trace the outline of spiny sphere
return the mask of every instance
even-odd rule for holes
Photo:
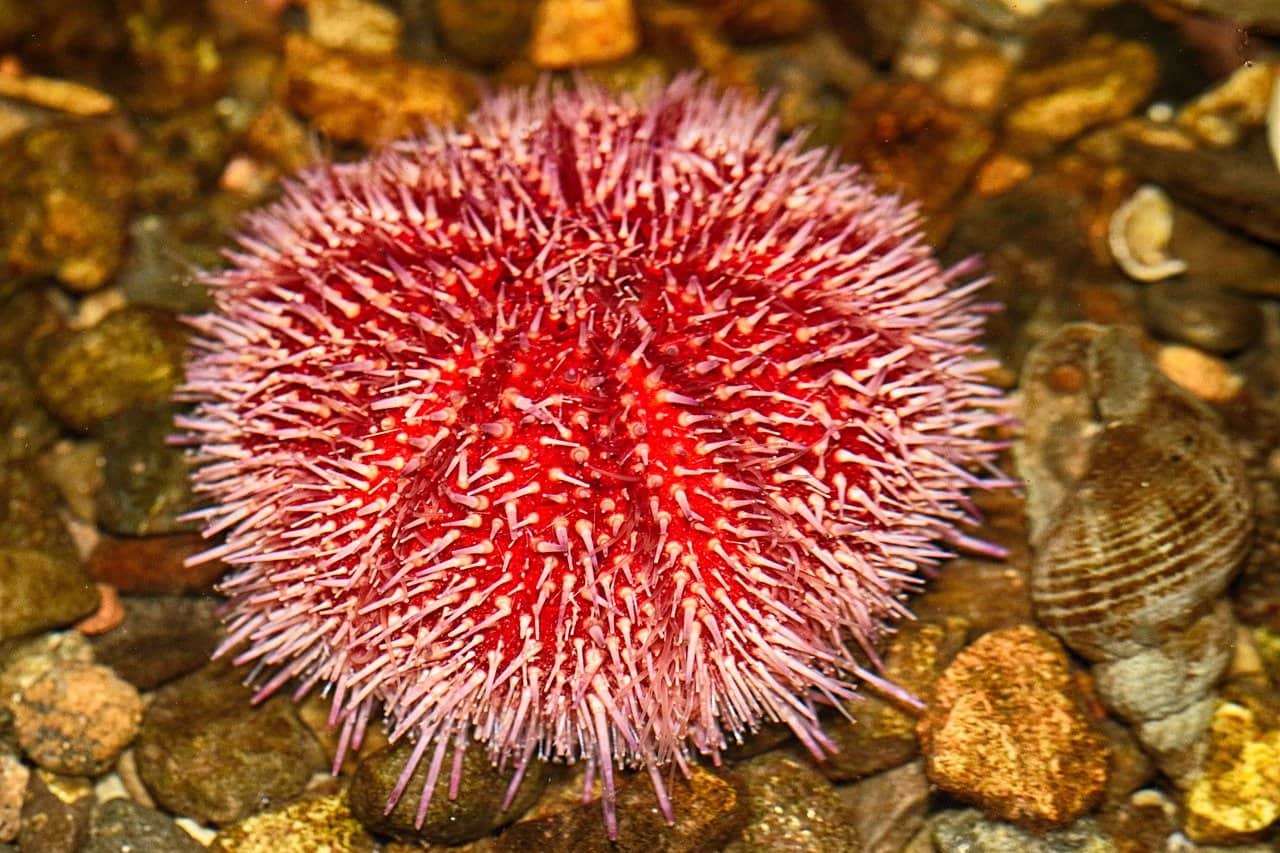
[[[632,97],[614,97],[588,84],[490,98],[461,130],[433,130],[355,163],[316,167],[285,187],[282,200],[249,217],[227,270],[208,276],[217,310],[193,320],[199,335],[183,396],[197,405],[179,423],[197,458],[196,485],[214,504],[196,515],[224,542],[198,557],[231,564],[228,648],[259,667],[264,697],[292,680],[299,694],[326,684],[344,752],[381,708],[395,737],[417,739],[392,803],[421,761],[429,762],[419,821],[449,753],[456,787],[462,748],[474,738],[519,778],[531,760],[584,760],[601,778],[608,831],[614,835],[615,767],[646,768],[670,820],[661,768],[720,752],[766,721],[785,722],[816,755],[830,750],[816,708],[849,698],[880,633],[905,611],[903,597],[952,545],[975,546],[959,529],[973,518],[966,491],[995,481],[987,428],[1004,418],[1001,394],[982,382],[973,355],[985,311],[963,269],[943,270],[922,243],[911,209],[871,191],[852,169],[793,138],[781,144],[766,105],[683,78]]]

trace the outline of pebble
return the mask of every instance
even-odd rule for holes
[[[975,809],[942,811],[932,818],[932,840],[937,851],[973,853],[1082,853],[1116,853],[1117,846],[1092,818],[1084,818],[1066,827],[1041,834],[1037,834],[1017,826],[990,819]]]
[[[34,457],[51,444],[57,437],[58,427],[37,402],[33,385],[19,361],[12,358],[0,357],[0,465]]]
[[[743,829],[741,837],[722,848],[727,853],[763,853],[780,850],[864,850],[862,840],[851,808],[835,787],[823,779],[813,761],[776,750],[735,765],[733,771],[746,785],[747,801],[752,817]]]
[[[1206,286],[1191,280],[1158,282],[1142,289],[1142,302],[1147,326],[1153,334],[1217,355],[1231,355],[1249,347],[1260,339],[1263,323],[1261,311],[1256,301],[1212,286]]]
[[[833,718],[825,730],[839,750],[818,766],[822,774],[834,782],[844,782],[879,773],[910,761],[918,752],[915,718],[896,704],[864,690],[863,695],[845,707],[853,721],[842,716]],[[882,651],[885,663],[883,677],[927,702],[932,694],[934,683],[945,667],[964,644],[968,623],[962,619],[949,618],[936,622],[905,622],[887,641]]]
[[[306,0],[308,34],[320,44],[333,49],[371,55],[393,55],[398,49],[403,28],[402,22],[393,11],[371,0]]]
[[[1233,702],[1221,701],[1214,709],[1210,731],[1209,749],[1202,774],[1193,782],[1185,797],[1186,829],[1189,836],[1197,842],[1227,844],[1246,840],[1274,824],[1280,817],[1280,728],[1264,728],[1253,709]]]
[[[1149,47],[1139,42],[1115,40],[1107,36],[1095,36],[1084,44],[1076,46],[1069,57],[1043,67],[1015,76],[1006,95],[1012,105],[1004,115],[1004,126],[1014,146],[1034,151],[1070,140],[1093,127],[1123,119],[1152,95],[1159,73],[1155,55]]]
[[[1201,400],[1214,403],[1226,403],[1234,399],[1243,387],[1243,378],[1233,372],[1227,363],[1220,359],[1194,348],[1178,344],[1170,344],[1161,347],[1156,355],[1156,365],[1166,377]]]
[[[608,840],[599,802],[579,803],[543,817],[521,821],[507,828],[493,842],[494,853],[526,853],[537,850],[594,853],[673,853],[721,850],[739,836],[752,815],[743,782],[729,771],[715,771],[696,764],[691,766],[688,780],[678,773],[665,776],[674,811],[675,825],[668,825],[659,809],[649,780],[642,774],[625,777],[617,792],[618,842]]]
[[[95,658],[140,690],[150,690],[199,669],[206,664],[223,635],[215,612],[214,599],[166,595],[162,596],[127,597],[122,600],[123,620],[119,626],[90,638]]]
[[[68,662],[93,663],[93,651],[86,637],[74,631],[66,631],[57,633],[45,633],[29,639],[5,643],[0,654],[0,709],[9,709],[20,694],[56,665]]]
[[[118,798],[102,803],[95,809],[89,838],[81,853],[201,853],[205,848],[177,826],[169,816],[127,799]]]
[[[486,836],[516,820],[538,801],[546,784],[546,765],[542,762],[531,762],[509,808],[502,808],[512,770],[498,770],[491,765],[483,748],[473,743],[465,750],[460,788],[455,799],[448,797],[448,772],[434,791],[422,824],[415,827],[419,798],[416,793],[423,790],[430,763],[429,757],[420,762],[403,796],[391,812],[386,814],[386,803],[415,745],[407,739],[374,752],[362,758],[352,778],[349,792],[351,812],[370,830],[397,838],[443,844],[460,844]]]
[[[861,844],[860,853],[899,853],[913,836],[925,826],[930,797],[930,786],[923,761],[917,760],[866,778],[855,784],[840,789],[840,796],[848,806],[851,821],[858,829]]]
[[[59,776],[44,770],[38,770],[31,775],[22,808],[18,844],[19,850],[35,853],[79,853],[88,841],[94,804],[93,787],[87,780],[74,777]]]
[[[436,20],[441,40],[450,52],[468,61],[485,66],[497,65],[514,59],[528,40],[538,0],[437,0],[435,7]]]
[[[313,773],[324,769],[324,756],[314,738],[298,718],[293,705],[280,695],[255,706],[251,702],[253,691],[242,683],[243,671],[216,664],[158,689],[146,710],[134,751],[138,773],[157,803],[171,813],[214,824],[228,824],[291,799],[304,790]]]
[[[337,141],[357,142],[370,147],[417,132],[426,124],[454,124],[461,120],[475,98],[470,78],[462,72],[446,66],[404,61],[394,57],[370,57],[333,50],[297,33],[286,37],[282,74],[288,106],[310,119],[314,128]]]
[[[60,774],[92,777],[104,773],[136,735],[142,715],[142,702],[135,688],[118,677],[108,667],[80,662],[67,662],[56,665],[23,691],[13,708],[15,730],[19,745],[27,756],[43,768]]]
[[[120,412],[99,425],[97,432],[101,439],[103,484],[96,494],[95,514],[98,525],[110,533],[133,536],[169,534],[189,529],[191,525],[178,520],[178,516],[194,507],[189,480],[189,468],[181,448],[170,445],[166,440],[174,432],[172,407],[166,404],[132,407]]]
[[[537,67],[545,69],[559,69],[614,61],[628,56],[636,50],[640,36],[632,0],[541,0],[534,16],[529,51],[530,58]]]
[[[918,730],[931,782],[956,797],[977,804],[987,815],[1039,829],[1063,825],[1086,813],[1101,798],[1108,774],[1108,746],[1084,706],[1063,648],[1050,634],[1026,625],[987,633],[958,654],[935,684],[935,697],[920,720]]]
[[[87,559],[87,571],[94,580],[110,584],[125,595],[158,595],[208,592],[228,568],[220,561],[211,561],[188,567],[184,565],[184,560],[209,548],[211,544],[196,533],[181,533],[167,536],[127,537],[102,536]]]
[[[30,771],[17,757],[6,754],[0,754],[0,843],[11,842],[18,836],[22,806],[28,784]]]
[[[98,592],[76,563],[34,549],[14,548],[0,548],[0,639],[12,639],[71,624],[94,612],[98,606]]]
[[[90,328],[56,335],[45,342],[35,379],[37,391],[43,404],[65,424],[79,431],[90,431],[110,418],[138,406],[162,403],[170,399],[181,377],[187,335],[176,317],[158,309],[128,306],[110,314]]]
[[[127,136],[113,118],[61,120],[41,125],[0,141],[0,251],[10,274],[35,277],[51,275],[75,291],[88,292],[105,285],[120,264],[125,243],[125,224],[132,186]]]
[[[215,853],[314,853],[319,850],[335,853],[372,853],[375,849],[374,840],[352,815],[344,796],[339,793],[306,798],[282,808],[249,817],[219,832],[209,849]]]

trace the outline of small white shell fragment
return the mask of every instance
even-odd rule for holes
[[[1173,207],[1167,195],[1159,186],[1148,184],[1141,187],[1113,213],[1109,223],[1108,240],[1112,254],[1117,263],[1128,276],[1138,281],[1149,282],[1159,281],[1186,272],[1186,261],[1168,256],[1167,251],[1173,228]]]

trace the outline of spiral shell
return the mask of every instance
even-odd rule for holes
[[[1028,356],[1022,379],[1024,437],[1016,449],[1019,467],[1028,485],[1028,511],[1033,545],[1032,598],[1038,620],[1079,654],[1091,660],[1098,695],[1114,714],[1132,725],[1138,739],[1163,772],[1180,785],[1191,785],[1203,763],[1216,693],[1214,687],[1231,660],[1235,626],[1228,604],[1218,599],[1248,550],[1253,512],[1250,487],[1241,461],[1210,409],[1164,377],[1141,352],[1134,335],[1116,328],[1082,324],[1065,326]]]
[[[1143,355],[1133,337],[1122,330],[1081,324],[1066,327],[1030,356],[1024,375],[1024,416],[1028,429],[1019,460],[1028,484],[1035,556],[1031,589],[1038,619],[1078,653],[1094,661],[1123,660],[1170,643],[1210,609],[1247,552],[1252,514],[1250,492],[1241,461],[1210,410],[1162,376]]]

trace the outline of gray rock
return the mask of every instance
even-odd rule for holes
[[[83,849],[83,853],[121,853],[128,850],[137,853],[200,853],[205,849],[163,813],[126,799],[114,799],[101,804],[94,813],[89,840]]]
[[[1142,289],[1145,318],[1149,329],[1156,335],[1210,352],[1225,355],[1241,351],[1255,343],[1261,334],[1262,318],[1260,307],[1253,300],[1190,280],[1170,280],[1150,284]]]

